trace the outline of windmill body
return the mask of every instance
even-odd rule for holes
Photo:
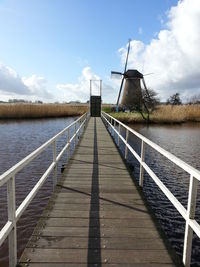
[[[140,109],[142,105],[142,95],[141,84],[140,80],[143,79],[143,76],[139,71],[135,70],[129,70],[124,73],[125,83],[121,101],[120,106],[121,106],[125,109],[131,110],[135,108],[138,109]]]
[[[130,49],[130,41],[132,40],[129,40],[127,53],[124,71],[125,72],[111,71],[111,75],[116,76],[116,75],[122,77],[120,88],[117,101],[116,108],[117,113],[119,109],[120,98],[124,82],[125,80],[125,85],[124,87],[123,94],[120,106],[124,109],[133,110],[137,110],[141,111],[143,104],[145,107],[145,104],[142,95],[141,80],[142,82],[145,90],[148,96],[148,92],[144,79],[144,75],[137,70],[136,69],[132,69],[126,70],[127,68],[128,60]],[[149,74],[145,74],[147,75],[151,74],[150,72]]]

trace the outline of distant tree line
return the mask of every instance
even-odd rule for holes
[[[10,99],[9,98],[8,103],[31,103],[42,104],[44,103],[40,100],[37,100],[33,102],[33,101],[26,100],[22,99]]]
[[[167,99],[166,104],[177,105],[181,105],[182,103],[182,99],[181,101],[180,94],[178,93],[176,93],[174,94]],[[187,104],[200,104],[200,94],[192,96],[184,103]]]
[[[33,101],[22,99],[10,99],[7,101],[1,101],[0,99],[0,103],[22,103],[37,104],[43,104],[44,102],[40,100]],[[62,102],[56,101],[52,103],[57,104],[72,104],[70,105],[77,104],[85,104],[83,103],[88,104],[89,102],[89,100],[85,101],[87,102],[82,102],[78,100],[74,100],[76,101],[70,101],[68,102],[64,101]]]

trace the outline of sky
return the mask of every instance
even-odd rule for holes
[[[120,84],[120,80],[112,79],[110,74],[111,70],[123,71],[126,57],[128,39],[131,39],[131,47],[128,65],[128,69],[137,69],[143,73],[154,73],[145,77],[147,87],[155,90],[162,102],[178,91],[182,99],[186,100],[192,96],[200,94],[200,0],[93,0],[58,0],[54,1],[48,0],[0,0],[0,100],[6,101],[14,98],[34,101],[39,100],[46,102],[88,101],[89,97],[89,79],[103,79],[103,103],[116,103]],[[93,82],[93,94],[98,93],[98,85]]]

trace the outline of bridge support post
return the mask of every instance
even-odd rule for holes
[[[13,267],[16,266],[17,262],[17,242],[16,223],[16,218],[15,213],[16,209],[15,192],[15,176],[14,176],[10,178],[7,183],[7,191],[8,209],[8,220],[12,222],[12,229],[8,236],[9,248],[9,267]]]
[[[139,184],[142,188],[143,186],[143,181],[144,173],[144,169],[141,163],[140,164],[140,169]],[[141,142],[141,161],[144,162],[145,152],[145,144],[143,140]]]
[[[54,189],[57,183],[57,171],[56,156],[57,158],[56,149],[56,139],[53,144],[53,161],[55,164],[53,178],[53,187]]]
[[[189,190],[188,197],[187,214],[187,218],[185,228],[184,242],[183,255],[183,262],[186,267],[189,267],[191,262],[192,241],[193,237],[193,231],[189,224],[188,220],[190,219],[194,219],[195,218],[196,200],[197,194],[198,180],[191,175],[190,178]]]

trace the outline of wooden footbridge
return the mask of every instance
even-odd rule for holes
[[[190,266],[193,230],[200,237],[200,228],[194,217],[197,185],[200,175],[198,171],[177,158],[115,119],[103,112],[101,117],[89,117],[87,113],[66,128],[4,174],[0,176],[0,186],[6,183],[8,184],[8,221],[0,232],[0,245],[9,236],[9,265],[13,267],[17,265],[16,223],[35,195],[51,172],[54,171],[54,192],[35,229],[21,257],[18,262],[18,266],[59,267],[63,266],[74,267],[101,267],[105,266],[112,267],[158,267],[183,266],[171,248],[139,189],[143,184],[143,174],[145,170],[174,205],[186,221],[183,262],[186,266]],[[182,205],[172,194],[145,163],[144,156],[146,144],[150,146],[190,174],[190,185],[187,211]],[[50,145],[53,145],[53,161],[42,177],[19,207],[15,210],[15,174],[43,151]],[[61,178],[57,180],[56,166],[64,152],[68,150],[73,141],[77,145],[74,153],[67,164]],[[140,179],[139,186],[136,184],[126,163],[127,153],[132,153],[140,163]],[[141,139],[141,155],[137,154],[129,144],[128,139],[131,133]],[[56,140],[65,133],[67,134],[67,143],[60,153],[56,153]],[[121,142],[125,143],[125,152],[124,157],[117,147]],[[121,135],[123,126],[125,131],[125,136]],[[115,135],[116,145],[111,135]]]

